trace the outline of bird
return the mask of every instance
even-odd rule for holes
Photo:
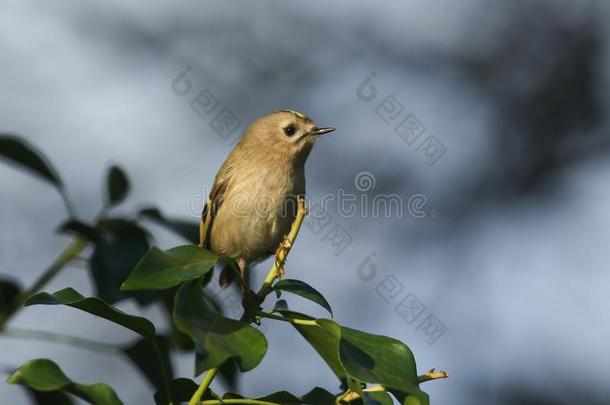
[[[246,280],[246,273],[249,267],[273,255],[288,233],[297,211],[297,199],[305,196],[305,164],[316,141],[323,135],[335,131],[330,127],[320,127],[308,116],[290,109],[282,109],[258,118],[246,129],[218,171],[202,212],[200,223],[199,247],[209,250],[221,256],[235,259],[242,280]],[[229,286],[236,274],[228,265],[222,270],[219,280],[221,287]],[[246,295],[246,286],[242,282],[242,292]]]

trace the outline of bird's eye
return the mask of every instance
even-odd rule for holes
[[[284,131],[285,135],[289,136],[293,136],[295,134],[296,130],[295,126],[292,123],[284,128]]]

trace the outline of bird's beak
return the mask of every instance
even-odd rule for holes
[[[321,135],[335,131],[335,128],[328,127],[324,128],[320,128],[314,127],[309,133],[309,135],[313,135],[317,136]]]

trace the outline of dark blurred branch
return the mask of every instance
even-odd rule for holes
[[[88,246],[89,242],[83,239],[78,238],[73,241],[59,256],[51,265],[34,283],[28,290],[21,293],[15,300],[0,320],[0,331],[3,330],[9,319],[22,307],[29,297],[33,295],[39,291],[65,267],[69,263],[73,260]]]
[[[96,351],[102,350],[113,351],[119,351],[119,347],[107,343],[99,342],[79,337],[44,331],[16,328],[11,328],[0,332],[0,336],[10,337],[24,339],[40,340],[46,342],[54,342]]]

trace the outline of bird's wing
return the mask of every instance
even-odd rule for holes
[[[231,175],[228,174],[223,176],[219,175],[217,177],[211,192],[203,209],[200,224],[200,239],[199,246],[206,249],[210,249],[210,234],[215,216],[218,212],[218,210],[222,204],[226,190],[231,179]]]

